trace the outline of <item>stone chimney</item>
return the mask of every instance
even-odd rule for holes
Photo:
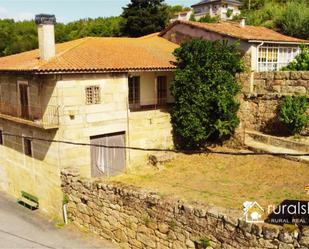
[[[56,19],[54,15],[40,14],[35,16],[35,21],[38,27],[38,39],[39,43],[40,59],[44,60],[48,60],[55,56],[55,43],[54,24],[56,23]]]
[[[240,27],[243,28],[246,26],[246,21],[245,23],[246,18],[244,17],[242,17],[240,21]]]

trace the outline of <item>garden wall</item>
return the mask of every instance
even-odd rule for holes
[[[68,207],[69,217],[75,223],[107,239],[113,239],[120,244],[122,248],[173,248],[177,249],[188,248],[207,248],[200,242],[210,240],[211,248],[279,248],[283,249],[296,248],[309,248],[309,230],[289,232],[278,226],[249,224],[237,218],[242,216],[241,212],[199,205],[191,206],[181,201],[166,199],[155,193],[147,192],[134,187],[117,183],[108,183],[102,179],[92,180],[79,177],[78,173],[73,169],[62,171],[62,189],[69,199]]]
[[[304,72],[263,72],[247,74],[242,74],[238,77],[242,85],[242,94],[240,112],[240,117],[243,123],[243,127],[246,129],[252,129],[260,131],[272,132],[284,129],[280,125],[278,119],[278,109],[281,98],[287,95],[305,95],[309,96],[309,71]]]

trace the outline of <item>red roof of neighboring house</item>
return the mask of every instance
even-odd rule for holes
[[[46,62],[39,58],[39,49],[0,58],[0,71],[30,71],[40,73],[48,72],[94,71],[116,71],[151,70],[169,70],[175,68],[171,63],[174,59],[173,52],[177,45],[161,37],[156,34],[158,33],[138,38],[107,38],[89,37],[59,44],[56,45],[56,56]]]
[[[189,21],[177,20],[159,34],[162,36],[169,30],[176,25],[181,24],[188,25],[194,28],[197,28],[212,32],[218,33],[222,35],[248,41],[270,41],[274,42],[303,43],[309,43],[309,41],[296,38],[284,35],[275,31],[264,27],[258,26],[254,26],[246,25],[245,27],[241,27],[238,23],[227,22],[211,23],[207,23],[195,22]]]

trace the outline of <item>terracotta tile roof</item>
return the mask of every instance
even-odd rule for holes
[[[249,41],[267,41],[280,42],[303,43],[301,42],[309,43],[309,41],[296,38],[284,35],[270,29],[264,27],[258,26],[254,26],[246,25],[245,27],[241,27],[238,23],[225,22],[213,23],[204,23],[188,21],[178,20],[173,23],[163,31],[159,34],[162,36],[169,30],[173,27],[178,24],[183,24],[213,32],[215,32],[226,36]]]
[[[158,33],[138,38],[100,38],[90,37],[76,40],[56,45],[56,56],[48,61],[43,61],[39,59],[39,50],[35,50],[18,54],[0,58],[0,71],[33,71],[38,72],[61,71],[118,71],[171,69],[175,67],[170,62],[174,60],[172,52],[179,46],[158,36]]]

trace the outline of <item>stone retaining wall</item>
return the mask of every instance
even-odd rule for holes
[[[173,248],[177,249],[188,248],[206,248],[200,241],[209,239],[211,246],[207,248],[278,248],[282,249],[297,248],[307,249],[309,245],[309,229],[303,227],[302,231],[289,232],[278,226],[249,224],[235,217],[241,216],[241,212],[198,205],[192,206],[183,202],[164,198],[155,193],[147,192],[137,188],[117,183],[108,183],[101,179],[94,180],[86,179],[81,179],[76,171],[71,169],[62,172],[62,189],[69,199],[68,207],[69,217],[75,223],[105,238],[114,240],[121,245],[121,248]]]
[[[280,124],[278,120],[278,110],[280,102],[283,96],[292,95],[305,95],[309,96],[309,71],[304,72],[263,72],[248,74],[241,74],[238,78],[242,85],[242,94],[240,112],[240,117],[243,123],[243,127],[260,131],[272,132],[285,129]]]

